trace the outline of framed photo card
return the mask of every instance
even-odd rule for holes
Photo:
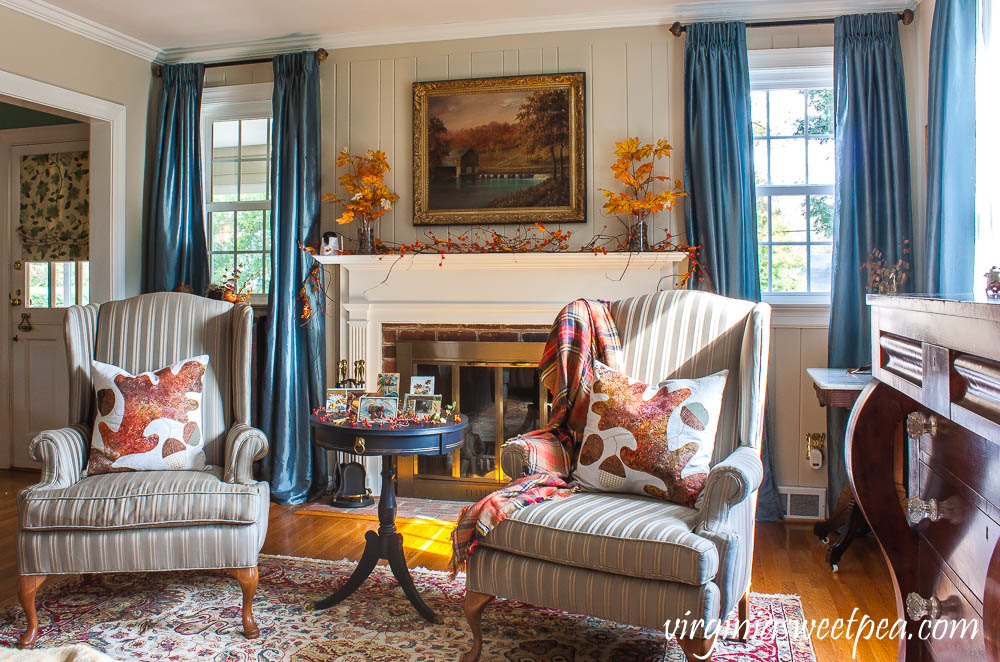
[[[396,417],[398,414],[398,407],[399,401],[397,397],[393,397],[381,395],[362,395],[359,400],[358,420],[375,421],[380,421]]]
[[[433,417],[439,415],[441,411],[442,395],[429,395],[407,394],[404,397],[403,408],[404,414],[410,416],[428,416]]]
[[[409,393],[417,395],[432,395],[435,391],[435,376],[412,376],[410,379],[410,384]]]
[[[382,395],[398,398],[400,394],[399,389],[400,373],[379,373],[377,377],[377,392]]]
[[[327,412],[337,415],[346,415],[358,407],[358,399],[367,392],[362,389],[336,388],[327,388],[326,407]]]

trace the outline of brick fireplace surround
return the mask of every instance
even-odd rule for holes
[[[398,372],[396,362],[396,343],[412,341],[468,341],[491,342],[546,342],[549,330],[549,325],[467,324],[390,324],[382,324],[382,341],[381,346],[382,372]]]

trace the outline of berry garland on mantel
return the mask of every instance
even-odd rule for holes
[[[439,266],[443,266],[448,255],[465,254],[508,254],[581,252],[606,255],[610,252],[630,252],[627,247],[628,237],[606,234],[607,225],[587,243],[574,252],[569,247],[568,241],[573,232],[561,229],[551,230],[539,222],[528,228],[519,227],[511,234],[497,229],[477,226],[455,233],[450,230],[442,238],[431,231],[425,231],[423,237],[412,242],[395,244],[376,240],[377,252],[373,257],[379,259],[395,256],[381,284],[387,282],[396,264],[407,255],[439,255]],[[678,242],[669,231],[664,239],[650,246],[649,252],[678,252],[686,254],[688,269],[677,277],[675,285],[678,289],[687,287],[693,278],[704,281],[705,275],[698,258],[701,247]],[[315,261],[299,293],[300,319],[308,321],[317,310],[322,313],[325,309],[325,299],[331,298],[325,293],[321,274],[323,265]],[[311,255],[317,254],[314,248],[299,245],[301,249]],[[352,251],[340,250],[334,255],[353,255]],[[311,300],[317,304],[314,310]]]

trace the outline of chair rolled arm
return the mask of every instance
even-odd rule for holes
[[[268,453],[269,447],[266,435],[260,430],[244,423],[235,423],[230,430],[226,439],[226,447],[224,481],[228,483],[245,484],[251,484],[255,482],[253,475],[253,462],[262,458]]]
[[[741,446],[710,470],[700,500],[700,516],[698,522],[699,529],[720,530],[726,526],[731,509],[748,498],[751,494],[759,488],[763,478],[763,467],[759,454],[759,449],[747,446]]]
[[[28,447],[29,456],[34,460],[42,463],[41,481],[27,489],[57,489],[71,486],[81,479],[89,450],[91,431],[89,427],[82,425],[74,425],[62,428],[42,431],[31,440]]]
[[[501,469],[513,479],[536,473],[549,473],[566,479],[570,475],[571,461],[563,444],[551,434],[546,433],[545,435],[516,437],[507,441],[501,448]]]

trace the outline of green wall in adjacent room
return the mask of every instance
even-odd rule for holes
[[[0,130],[77,123],[77,120],[50,114],[28,108],[6,103],[0,102]]]

